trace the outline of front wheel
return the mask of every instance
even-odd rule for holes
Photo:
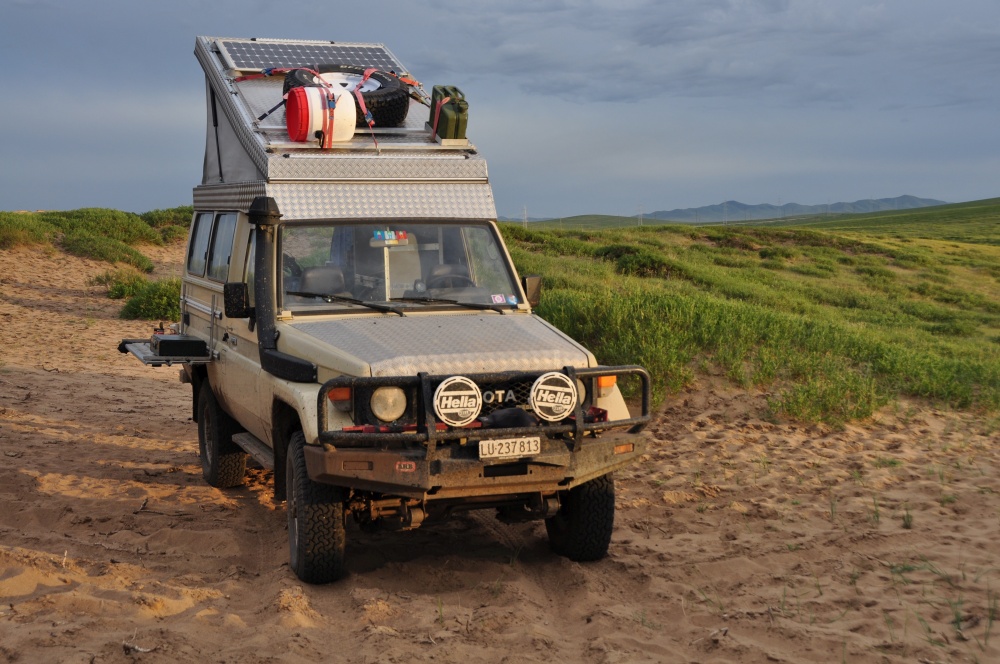
[[[308,476],[304,455],[305,440],[302,432],[296,432],[291,437],[288,448],[286,466],[287,510],[291,568],[302,581],[314,584],[330,583],[346,575],[345,560],[346,537],[344,519],[344,504],[341,490],[335,487],[314,482]]]
[[[232,436],[242,430],[237,422],[219,406],[210,384],[206,380],[199,389],[198,408],[198,416],[199,450],[201,458],[204,479],[210,485],[217,488],[228,488],[242,485],[245,477],[247,454],[232,441]]]
[[[599,560],[607,554],[614,525],[615,498],[613,477],[609,474],[591,480],[562,494],[560,510],[553,516],[544,521],[552,550],[558,554],[579,562]]]

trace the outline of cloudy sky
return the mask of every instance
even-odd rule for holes
[[[204,84],[193,50],[196,35],[384,42],[425,85],[452,84],[462,88],[470,102],[470,137],[488,159],[499,215],[559,216],[592,213],[627,214],[723,202],[816,204],[909,194],[957,202],[1000,196],[1000,4],[993,0],[528,0],[274,1],[187,0],[0,0],[0,54],[7,80],[0,105],[0,209],[64,209],[97,205],[136,211],[187,204],[200,177],[204,146]]]

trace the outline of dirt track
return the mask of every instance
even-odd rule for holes
[[[178,383],[176,369],[148,369],[114,350],[120,337],[147,335],[149,325],[116,319],[119,306],[86,280],[108,266],[49,252],[22,249],[0,252],[0,656],[0,661],[172,661],[529,662],[1000,661],[998,537],[1000,530],[1000,469],[995,420],[904,403],[874,421],[834,432],[761,420],[766,397],[705,386],[671,399],[652,428],[656,441],[645,463],[618,476],[618,520],[609,558],[581,566],[550,554],[540,524],[505,526],[485,512],[407,533],[349,534],[350,577],[326,587],[305,586],[288,570],[284,508],[272,504],[269,473],[253,470],[244,488],[219,491],[202,482],[188,387]],[[156,252],[162,274],[177,273],[180,256],[177,247]]]

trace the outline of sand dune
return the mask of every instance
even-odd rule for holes
[[[35,249],[0,251],[0,662],[344,661],[349,662],[976,662],[1000,661],[1000,558],[1000,471],[996,417],[947,411],[916,402],[897,403],[872,420],[838,430],[765,420],[767,394],[733,390],[712,376],[668,401],[651,426],[655,441],[643,463],[618,475],[618,516],[610,556],[595,564],[577,564],[550,554],[541,524],[502,525],[487,513],[464,515],[448,523],[403,533],[349,533],[350,576],[342,582],[318,588],[300,583],[288,568],[284,508],[272,504],[269,473],[253,469],[245,487],[220,492],[202,481],[188,387],[178,383],[176,368],[149,369],[115,351],[119,338],[149,334],[149,324],[118,320],[118,304],[87,282],[107,265]],[[180,249],[155,250],[159,274],[177,274]]]

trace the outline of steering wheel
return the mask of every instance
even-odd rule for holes
[[[447,274],[430,277],[425,284],[427,289],[466,287],[476,287],[475,281],[471,278],[467,276],[459,274]],[[447,282],[448,285],[443,285]]]
[[[301,277],[303,270],[294,257],[286,253],[282,253],[282,267],[283,273],[289,276],[296,277],[296,278]]]

